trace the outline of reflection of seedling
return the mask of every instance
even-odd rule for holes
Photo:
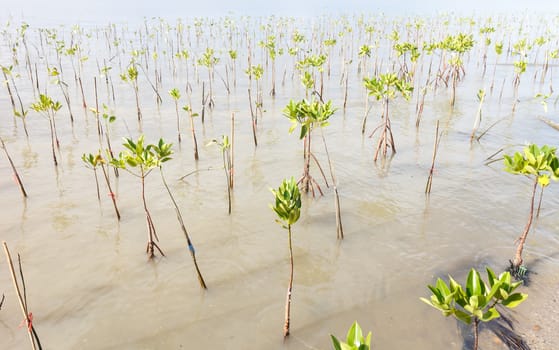
[[[472,132],[470,139],[470,141],[474,141],[473,140],[482,120],[482,109],[485,98],[485,91],[484,89],[480,89],[477,94],[477,98],[479,102],[478,108]]]
[[[517,247],[515,257],[511,264],[511,272],[518,277],[520,271],[524,271],[522,255],[525,242],[533,221],[534,214],[535,200],[538,183],[541,189],[538,211],[541,204],[544,188],[549,185],[550,179],[559,180],[559,160],[556,155],[556,148],[545,145],[540,147],[534,144],[530,144],[524,148],[523,154],[517,151],[513,156],[508,155],[504,155],[505,170],[510,173],[524,175],[533,179],[533,187],[532,191],[530,209],[528,221],[522,234],[517,240]]]
[[[334,350],[371,350],[371,333],[370,331],[365,339],[363,336],[362,330],[357,322],[354,322],[348,332],[346,338],[346,342],[342,342],[333,335],[331,335],[331,339],[333,344]]]
[[[56,129],[55,116],[62,106],[58,101],[54,101],[48,96],[40,93],[39,100],[31,105],[31,109],[38,112],[46,118],[49,122],[53,160],[56,167],[58,165],[55,148],[59,148],[59,142]]]
[[[301,200],[299,189],[293,177],[289,180],[284,179],[278,190],[271,190],[275,197],[275,204],[270,206],[278,216],[277,222],[281,224],[288,232],[288,242],[290,258],[290,276],[286,298],[284,332],[284,337],[289,336],[290,326],[290,315],[291,297],[293,285],[293,277],[294,269],[293,260],[292,237],[291,226],[297,222],[300,216]]]
[[[535,98],[539,100],[541,105],[542,105],[545,113],[549,112],[548,111],[548,108],[547,101],[551,95],[551,94],[536,93]]]
[[[491,269],[487,267],[488,284],[482,280],[478,271],[471,269],[468,275],[465,288],[457,282],[450,276],[448,285],[439,277],[435,286],[428,286],[432,293],[430,299],[420,298],[425,303],[441,311],[443,315],[447,317],[452,315],[457,319],[468,325],[473,323],[474,331],[474,350],[478,350],[478,332],[479,322],[488,322],[501,316],[496,307],[497,303],[510,309],[516,307],[526,299],[528,295],[521,293],[512,293],[516,288],[521,285],[521,282],[512,282],[510,272],[504,272],[497,277]]]
[[[151,173],[153,169],[159,167],[164,162],[170,160],[170,157],[160,158],[155,154],[153,144],[144,145],[144,135],[141,135],[136,142],[129,138],[125,138],[123,145],[126,149],[125,151],[120,153],[118,158],[111,159],[111,165],[126,170],[134,176],[138,177],[141,182],[141,193],[143,206],[146,216],[148,228],[148,239],[146,251],[150,259],[155,257],[155,248],[164,256],[165,255],[155,241],[159,241],[153,221],[147,205],[145,193],[145,179]],[[130,168],[137,168],[139,172],[133,172]]]

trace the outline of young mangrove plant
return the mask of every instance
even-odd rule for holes
[[[300,133],[299,138],[304,141],[304,162],[303,175],[297,182],[301,187],[302,191],[306,193],[310,191],[315,195],[315,188],[323,195],[322,189],[316,180],[310,174],[310,167],[311,159],[313,159],[319,168],[328,186],[324,173],[318,161],[312,152],[311,143],[311,137],[313,128],[317,125],[324,126],[328,125],[328,119],[335,111],[330,100],[328,103],[321,103],[316,100],[310,102],[304,99],[297,102],[291,100],[282,112],[292,123],[288,133],[292,133],[300,125]]]
[[[111,159],[111,165],[127,171],[134,176],[140,179],[141,183],[141,195],[143,207],[146,217],[148,229],[148,240],[146,248],[146,252],[151,260],[155,256],[155,248],[161,255],[166,256],[156,242],[159,241],[150,211],[148,209],[145,192],[145,179],[151,173],[153,169],[160,167],[162,162],[168,161],[171,157],[159,158],[155,152],[153,144],[144,145],[144,135],[140,135],[136,142],[129,138],[125,138],[123,145],[127,150],[119,153],[118,158]],[[132,168],[137,169],[137,171],[133,171]]]
[[[461,81],[465,74],[463,59],[464,54],[472,48],[474,44],[473,36],[460,33],[455,36],[451,35],[447,36],[440,44],[440,47],[444,50],[449,52],[451,56],[448,60],[448,63],[441,73],[441,78],[447,87],[451,82],[451,94],[450,103],[451,107],[454,107],[456,98],[456,89],[459,81]]]
[[[523,265],[522,252],[533,221],[535,208],[535,201],[538,184],[541,188],[540,197],[540,206],[544,188],[548,186],[552,178],[555,181],[559,179],[559,160],[556,155],[556,148],[545,145],[541,147],[534,144],[530,144],[524,148],[523,153],[515,152],[514,155],[504,155],[504,163],[506,171],[516,175],[520,174],[531,178],[533,182],[528,220],[523,232],[516,241],[517,245],[514,260],[510,261],[510,269],[515,277],[520,278],[525,274],[526,269]]]
[[[226,177],[227,192],[228,198],[228,214],[231,214],[231,209],[232,205],[231,198],[231,192],[232,188],[231,181],[231,175],[230,177],[232,167],[231,156],[231,144],[227,135],[222,135],[221,141],[216,140],[218,139],[214,139],[208,144],[214,144],[218,145],[222,153],[223,161],[223,165]]]
[[[381,150],[384,159],[386,157],[389,146],[393,154],[396,153],[395,145],[391,125],[389,113],[389,102],[395,99],[399,93],[408,101],[410,97],[414,87],[404,80],[398,78],[396,74],[392,73],[386,73],[379,76],[380,77],[364,78],[364,86],[368,91],[368,96],[374,96],[377,100],[382,100],[382,105],[383,109],[382,116],[382,123],[372,132],[370,138],[376,132],[380,130],[380,135],[374,158],[375,163]],[[366,118],[363,121],[363,130],[365,126]]]
[[[300,216],[301,202],[301,198],[298,186],[293,177],[290,180],[284,179],[277,190],[272,189],[275,199],[275,203],[269,207],[276,213],[278,218],[276,220],[288,233],[288,242],[290,262],[290,275],[286,298],[285,313],[285,319],[283,332],[284,338],[288,336],[290,332],[290,313],[293,284],[294,265],[293,260],[292,237],[292,232],[291,228],[298,220]]]
[[[139,73],[135,62],[132,60],[129,65],[127,69],[124,73],[120,74],[121,81],[128,83],[132,87],[134,91],[137,110],[138,121],[141,121],[142,117],[141,108],[140,110],[138,75]]]
[[[484,89],[480,89],[477,94],[477,98],[479,102],[479,103],[471,135],[470,140],[470,142],[472,142],[476,135],[476,133],[480,125],[482,118],[482,112],[483,104],[485,100],[485,91]]]
[[[82,155],[82,160],[87,168],[92,169],[94,172],[98,200],[100,200],[100,192],[98,179],[97,174],[97,169],[100,167],[102,171],[108,191],[109,191],[108,196],[111,198],[117,219],[120,220],[120,213],[116,201],[116,194],[113,192],[108,173],[106,166],[108,162],[101,154],[100,150],[96,155],[90,153]],[[112,159],[113,157],[108,150],[108,156]]]
[[[176,119],[177,131],[179,145],[181,143],[180,126],[179,110],[178,105],[178,100],[179,100],[181,96],[180,91],[176,88],[172,88],[174,89],[169,90],[169,95],[173,98],[175,106],[176,115]]]
[[[197,160],[199,159],[198,149],[194,123],[194,117],[197,117],[198,115],[197,113],[193,113],[193,111],[191,105],[186,105],[182,107],[183,110],[187,112],[189,116],[190,126],[192,136],[194,153],[194,159]]]
[[[215,67],[219,61],[219,58],[214,55],[215,51],[211,48],[206,48],[205,52],[203,53],[201,58],[197,60],[198,65],[206,67],[208,71],[209,91],[209,99],[208,106],[211,110],[215,103],[213,93],[213,74]]]
[[[52,153],[54,165],[57,166],[58,164],[55,148],[59,150],[59,145],[60,143],[57,134],[56,127],[55,116],[62,106],[59,101],[54,101],[48,96],[44,94],[40,94],[39,100],[31,105],[31,109],[39,113],[48,120],[51,140]]]
[[[473,349],[478,350],[479,333],[479,322],[488,322],[501,316],[496,306],[501,305],[507,308],[514,308],[527,299],[527,295],[522,293],[513,293],[523,282],[512,282],[511,274],[507,272],[502,273],[497,277],[491,269],[487,268],[488,283],[482,280],[478,271],[472,268],[468,275],[465,287],[457,282],[450,276],[448,284],[440,278],[438,278],[435,286],[427,285],[432,293],[430,299],[420,298],[425,303],[441,311],[445,317],[452,316],[464,323],[468,325],[473,324],[474,341]]]
[[[163,163],[171,159],[173,151],[171,150],[172,144],[165,143],[163,139],[160,139],[158,143],[152,148],[158,160],[159,164],[160,173],[162,181],[173,204],[177,218],[187,241],[188,249],[192,258],[200,286],[204,289],[208,289],[198,266],[195,249],[191,239],[186,228],[182,214],[176,201],[169,187],[163,172]]]
[[[29,136],[27,127],[26,118],[28,111],[24,109],[20,94],[15,83],[14,75],[18,75],[13,73],[13,66],[8,67],[0,65],[4,78],[4,82],[6,86],[12,107],[13,112],[15,116],[21,118],[24,130],[27,138]],[[16,107],[11,87],[13,87],[15,93],[19,103],[19,111]],[[12,84],[10,88],[10,86],[10,80]]]
[[[331,337],[332,343],[334,350],[368,350],[372,349],[371,344],[371,339],[372,333],[370,332],[368,333],[366,339],[363,335],[362,330],[360,326],[357,322],[354,322],[348,331],[346,338],[346,342],[341,341],[336,337],[332,334]]]

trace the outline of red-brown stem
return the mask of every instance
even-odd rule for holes
[[[518,243],[515,256],[513,263],[513,267],[516,268],[520,267],[523,263],[522,254],[525,242],[533,221],[534,207],[535,198],[538,182],[537,177],[534,182],[532,194],[531,201],[529,216],[528,221],[525,228],[523,234],[517,239]]]

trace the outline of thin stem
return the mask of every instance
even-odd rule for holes
[[[195,254],[195,249],[193,245],[189,235],[186,229],[183,218],[178,205],[168,185],[164,176],[162,168],[160,166],[160,172],[163,183],[165,187],[174,206],[177,218],[187,241],[189,251],[191,255],[197,274],[200,285],[203,289],[207,289],[207,286],[202,275],[198,266]]]
[[[522,255],[523,249],[530,229],[533,221],[534,211],[535,198],[537,189],[538,180],[536,176],[533,187],[529,216],[528,221],[525,228],[523,233],[517,240],[518,244],[515,256],[513,263],[513,266],[515,269],[521,266],[523,262]]]
[[[293,283],[294,267],[293,258],[292,241],[291,226],[292,225],[288,224],[288,239],[290,259],[290,273],[289,284],[287,290],[286,298],[285,313],[284,334],[284,338],[289,336],[290,330],[290,315],[291,299]]]

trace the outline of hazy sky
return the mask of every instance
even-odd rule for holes
[[[514,12],[532,12],[559,13],[559,0],[460,0],[387,0],[383,1],[365,0],[229,0],[96,0],[85,1],[81,0],[0,0],[1,9],[0,18],[4,19],[10,15],[17,20],[24,19],[32,24],[81,23],[105,23],[117,21],[137,21],[145,17],[164,17],[168,19],[198,16],[221,16],[230,14],[255,16],[274,14],[278,15],[311,16],[318,14],[335,14],[374,13],[383,12],[390,15],[431,14],[452,11],[468,15],[474,14]]]

